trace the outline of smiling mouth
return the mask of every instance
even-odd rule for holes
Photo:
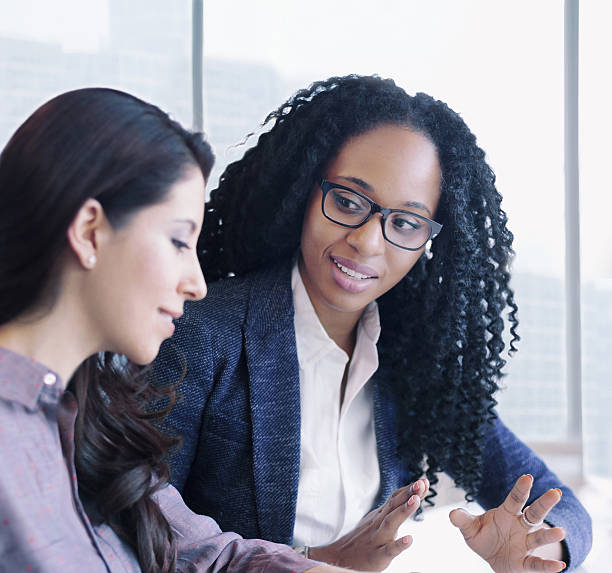
[[[164,311],[159,311],[160,315],[166,320],[170,323],[172,323],[172,316],[167,313]]]
[[[332,256],[332,260],[337,267],[344,273],[353,279],[360,280],[375,278],[377,278],[373,276],[369,276],[358,272],[343,265],[336,260]]]
[[[171,324],[173,324],[173,321],[177,318],[167,311],[160,309],[158,310],[161,316],[165,319]]]

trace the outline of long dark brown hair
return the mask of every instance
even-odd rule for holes
[[[128,94],[111,89],[91,88],[65,93],[47,102],[32,114],[12,137],[0,155],[0,324],[8,323],[32,311],[43,312],[53,304],[58,286],[57,271],[67,247],[67,230],[85,200],[92,198],[99,200],[112,227],[124,226],[139,209],[164,201],[172,185],[180,180],[189,168],[197,166],[206,180],[215,158],[201,134],[188,132],[158,108]],[[151,496],[169,480],[163,457],[172,440],[162,435],[148,422],[147,403],[153,396],[146,377],[146,370],[119,356],[108,353],[89,358],[76,371],[68,386],[76,395],[79,407],[75,437],[77,471],[81,495],[92,501],[97,513],[135,550],[143,572],[174,571],[176,558],[170,525]]]

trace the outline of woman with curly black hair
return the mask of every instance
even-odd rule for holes
[[[410,536],[395,540],[398,525],[416,510],[422,497],[433,504],[438,472],[444,472],[489,511],[477,518],[456,510],[450,518],[463,531],[469,545],[499,572],[531,570],[561,571],[564,560],[573,568],[582,563],[590,545],[590,519],[576,498],[541,461],[504,426],[495,413],[495,396],[504,363],[504,313],[508,311],[511,351],[517,340],[517,307],[508,281],[512,240],[492,171],[465,122],[443,103],[421,93],[411,97],[390,80],[349,75],[318,82],[299,92],[265,119],[270,128],[240,160],[228,166],[209,202],[199,244],[201,265],[212,284],[207,300],[188,305],[173,339],[163,347],[157,367],[163,380],[177,380],[187,361],[182,402],[172,409],[167,423],[184,441],[171,460],[172,478],[190,506],[249,536],[256,536],[305,548],[313,558],[361,569],[381,569],[410,544]]]

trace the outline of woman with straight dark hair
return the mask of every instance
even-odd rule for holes
[[[200,261],[213,283],[207,299],[189,305],[172,340],[163,345],[158,364],[161,379],[175,380],[186,364],[187,374],[180,388],[185,398],[170,412],[168,423],[184,442],[172,457],[171,478],[193,510],[209,514],[243,534],[295,545],[316,559],[357,568],[382,569],[410,544],[408,537],[396,539],[397,528],[409,513],[405,505],[424,496],[433,504],[438,473],[445,472],[488,512],[476,518],[456,509],[451,516],[471,547],[501,573],[536,570],[552,572],[581,564],[591,542],[590,518],[572,492],[501,422],[494,408],[504,361],[504,318],[508,318],[510,349],[515,349],[518,320],[509,271],[513,243],[492,171],[468,126],[447,105],[423,93],[411,96],[393,82],[376,77],[348,76],[317,82],[297,93],[266,118],[268,128],[244,157],[228,166],[209,200],[200,241]]]
[[[17,130],[0,155],[0,455],[0,572],[139,571],[152,572],[233,570],[303,571],[317,565],[283,546],[222,532],[211,518],[192,514],[168,480],[168,471],[162,459],[171,441],[150,426],[147,402],[154,397],[143,366],[154,359],[163,340],[171,335],[185,301],[201,299],[207,291],[194,248],[203,219],[205,184],[213,163],[212,151],[200,134],[186,131],[159,109],[120,91],[90,88],[65,93],[44,104]]]

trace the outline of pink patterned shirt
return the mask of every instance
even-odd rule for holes
[[[141,570],[134,552],[105,524],[93,526],[79,497],[74,460],[73,434],[77,408],[73,395],[63,391],[59,376],[35,361],[0,347],[0,573],[32,572],[93,573],[137,572]],[[260,540],[245,540],[235,533],[223,533],[212,518],[195,514],[187,508],[179,494],[171,485],[157,492],[156,499],[174,531],[178,547],[178,571],[235,571],[276,573],[293,572],[300,573],[314,566],[316,562],[302,558],[288,547]]]

